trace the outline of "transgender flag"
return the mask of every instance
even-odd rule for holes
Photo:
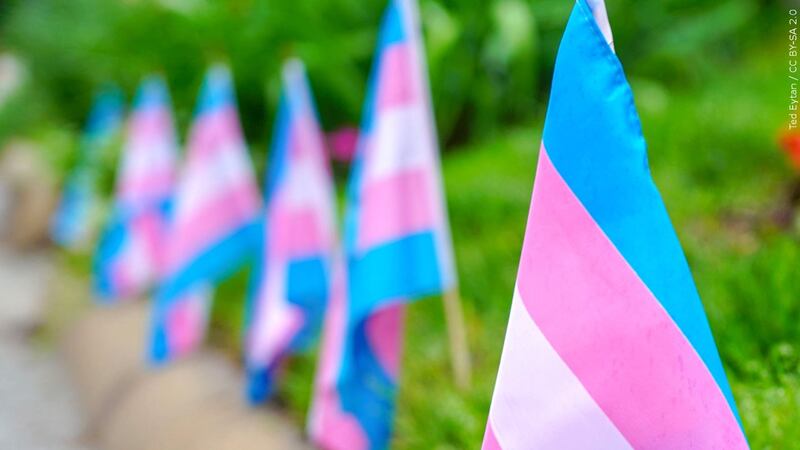
[[[96,184],[103,153],[122,125],[123,117],[123,103],[122,94],[117,88],[107,87],[99,92],[95,98],[80,144],[77,164],[66,180],[64,191],[51,224],[51,236],[56,243],[64,247],[73,248],[88,242],[93,217],[97,215],[98,192]]]
[[[261,202],[251,163],[239,123],[230,71],[224,66],[218,64],[209,70],[205,79],[189,138],[185,165],[178,178],[172,215],[165,249],[164,276],[155,298],[150,353],[151,360],[155,365],[189,352],[197,345],[204,335],[211,286],[219,279],[229,274],[251,259],[258,244],[258,228],[257,223]]]
[[[144,80],[140,86],[128,124],[127,136],[118,172],[115,202],[111,217],[102,237],[95,256],[94,267],[94,289],[96,297],[105,303],[144,294],[158,280],[161,263],[161,249],[164,244],[164,235],[175,177],[177,154],[177,142],[167,87],[161,77],[153,76]]]
[[[661,198],[649,174],[645,143],[629,85],[610,44],[611,36],[602,2],[578,0],[568,23],[557,58],[532,201],[507,333],[485,436],[483,449],[739,449],[748,448],[725,373],[686,261]]]
[[[348,194],[345,236],[346,267],[337,268],[326,327],[313,407],[309,426],[313,441],[324,449],[382,449],[388,446],[392,426],[403,325],[403,304],[453,288],[456,281],[446,212],[443,196],[437,145],[416,5],[413,0],[392,0],[384,16],[377,55],[369,88],[361,135]]]
[[[336,241],[335,194],[330,168],[309,85],[301,62],[293,59],[285,65],[283,73],[284,91],[280,101],[271,152],[266,194],[266,214],[260,272],[256,280],[257,285],[250,313],[246,353],[249,381],[249,397],[253,404],[264,400],[272,393],[275,372],[286,354],[306,349],[316,337],[320,328],[327,301],[331,258]]]

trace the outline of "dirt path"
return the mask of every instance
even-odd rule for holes
[[[136,376],[143,352],[144,332],[148,318],[146,305],[134,303],[117,309],[89,308],[59,339],[60,356],[69,364],[69,372],[50,344],[41,344],[40,333],[33,333],[47,306],[48,331],[63,307],[59,302],[45,306],[44,300],[54,294],[49,289],[60,290],[58,294],[85,296],[77,287],[64,282],[51,257],[44,253],[19,255],[0,246],[0,450],[95,450],[99,449],[126,450],[154,448],[174,450],[312,450],[303,439],[298,425],[274,407],[252,409],[246,406],[241,397],[242,374],[228,360],[210,351],[202,351],[192,357],[159,370],[147,370]],[[88,428],[80,410],[85,410],[96,420]],[[125,380],[133,373],[133,382]],[[80,406],[76,393],[80,390]]]
[[[72,389],[67,380],[65,371],[53,352],[34,342],[28,337],[40,319],[48,283],[54,269],[47,253],[27,254],[17,254],[0,246],[0,449],[37,450],[89,450],[79,440],[82,424]]]

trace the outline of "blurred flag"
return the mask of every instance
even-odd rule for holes
[[[162,248],[168,219],[168,212],[176,175],[177,143],[168,91],[163,79],[157,76],[152,76],[145,79],[140,86],[128,124],[127,134],[118,172],[115,203],[111,215],[96,252],[94,263],[94,289],[96,297],[104,302],[126,299],[143,294],[155,284],[160,273]]]
[[[88,242],[93,218],[97,215],[98,201],[97,187],[99,166],[103,156],[102,151],[108,147],[121,126],[123,119],[123,102],[122,93],[114,87],[106,87],[96,95],[81,141],[76,165],[66,180],[63,193],[51,224],[51,236],[56,243],[64,247],[74,248]]]
[[[151,361],[155,364],[164,362],[192,350],[204,336],[209,299],[212,285],[221,278],[236,270],[254,256],[259,240],[258,222],[261,205],[258,189],[237,114],[233,87],[230,72],[225,66],[217,65],[209,70],[205,79],[189,138],[185,164],[179,175],[165,250],[165,276],[157,291],[154,306],[150,354]]]
[[[248,322],[249,326],[246,352],[249,380],[249,398],[253,403],[262,401],[271,394],[276,370],[286,354],[307,348],[318,334],[327,302],[331,258],[336,241],[335,206],[335,193],[322,133],[320,129],[310,88],[301,62],[293,59],[285,65],[283,73],[284,91],[280,101],[270,159],[266,193],[266,212],[259,275]]]
[[[416,3],[411,0],[392,0],[384,16],[377,55],[369,88],[360,138],[349,188],[344,240],[347,276],[342,266],[326,322],[323,348],[309,427],[313,441],[324,449],[381,449],[387,447],[390,439],[402,337],[404,304],[427,295],[438,294],[453,287],[456,283],[447,216],[443,197],[439,159]]]
[[[612,46],[606,15],[601,1],[577,0],[558,53],[526,233],[506,337],[483,445],[483,449],[642,448],[671,449],[705,448],[743,449],[748,447],[717,349],[685,258],[661,198],[649,174],[645,144],[630,88]]]

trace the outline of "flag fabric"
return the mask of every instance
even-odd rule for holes
[[[681,246],[648,169],[646,148],[632,93],[612,46],[605,10],[600,1],[577,0],[558,52],[531,205],[511,312],[483,446],[487,450],[590,448],[617,449],[748,448],[735,404],[713,337]]]
[[[376,58],[371,76],[360,137],[348,190],[348,207],[345,219],[344,254],[328,313],[309,426],[313,441],[324,449],[384,449],[390,440],[403,327],[403,304],[453,288],[456,282],[448,222],[444,200],[436,136],[416,4],[411,0],[392,0],[384,15]]]
[[[164,276],[155,296],[149,360],[155,365],[182,355],[195,348],[204,335],[212,285],[252,259],[259,242],[258,225],[261,201],[252,166],[239,122],[230,71],[224,65],[215,65],[206,75],[189,138],[184,166],[179,174],[165,249]]]
[[[95,297],[102,302],[113,302],[145,294],[158,280],[162,263],[161,250],[165,243],[165,236],[170,204],[175,182],[177,157],[177,141],[167,87],[161,77],[152,76],[145,79],[140,86],[127,126],[127,136],[119,166],[114,207],[95,254],[93,276]]]
[[[98,198],[97,187],[99,166],[103,158],[103,152],[109,145],[122,125],[123,117],[123,95],[116,87],[105,87],[96,96],[80,144],[78,158],[75,166],[67,178],[62,196],[51,223],[50,233],[53,240],[62,247],[75,248],[87,243],[91,234],[92,222],[98,214]]]
[[[284,91],[279,104],[267,178],[265,216],[259,271],[249,313],[246,349],[247,370],[249,379],[248,397],[252,403],[262,402],[272,393],[275,374],[285,356],[290,353],[304,350],[315,340],[321,326],[327,300],[331,260],[336,243],[335,192],[329,163],[311,92],[302,63],[293,59],[285,65],[283,72]]]

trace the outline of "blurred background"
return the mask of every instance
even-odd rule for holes
[[[798,3],[763,0],[607,0],[617,51],[631,83],[648,143],[651,169],[685,249],[735,393],[752,448],[800,449],[800,236],[798,176],[785,152],[800,141],[788,135],[788,9]],[[130,99],[141,77],[154,71],[164,74],[169,84],[180,131],[185,135],[205,68],[211,61],[229,61],[235,78],[241,118],[253,158],[262,175],[280,87],[279,68],[285,58],[298,55],[306,64],[323,126],[329,133],[358,126],[384,0],[3,0],[0,9],[0,155],[22,144],[46,163],[45,178],[56,187],[74,163],[81,132],[94,92],[106,83],[118,84]],[[474,386],[462,393],[452,386],[442,306],[438,300],[417,302],[410,307],[394,445],[398,449],[473,449],[482,438],[507,320],[527,213],[555,53],[573,2],[569,0],[420,0],[435,112],[443,155],[443,168],[475,370]],[[247,273],[240,273],[217,290],[210,344],[238,358]],[[303,421],[309,401],[315,354],[291,361],[279,399],[298,424]],[[89,256],[62,253],[58,268],[88,280]],[[104,192],[110,196],[117,152],[109,152],[105,161]],[[347,176],[346,158],[340,157],[336,169],[340,190]]]

